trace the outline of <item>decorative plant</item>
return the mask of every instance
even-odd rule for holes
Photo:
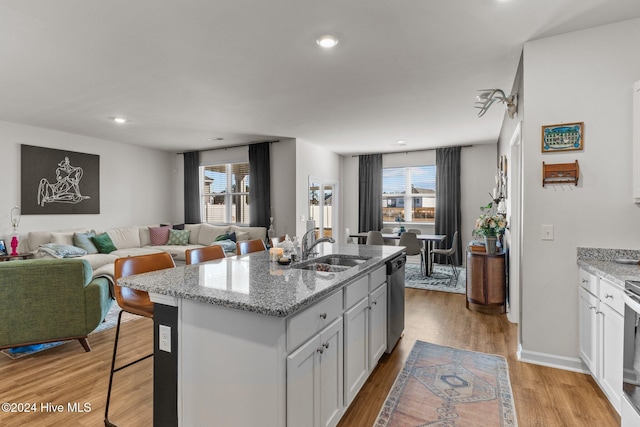
[[[476,221],[475,224],[475,228],[473,232],[474,236],[497,237],[503,233],[507,225],[507,222],[504,216],[493,212],[493,204],[491,201],[489,204],[480,208],[482,213]]]

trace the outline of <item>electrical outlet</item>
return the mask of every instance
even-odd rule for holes
[[[542,240],[554,240],[554,226],[552,225],[542,225],[541,229],[542,235]]]
[[[159,325],[159,350],[171,353],[171,327],[164,325]]]

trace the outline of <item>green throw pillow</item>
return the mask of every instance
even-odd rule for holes
[[[189,242],[190,230],[179,230],[171,229],[169,232],[169,237],[167,245],[179,245],[186,246]]]
[[[230,238],[228,234],[224,234],[217,236],[214,241],[215,242],[221,241],[224,240],[229,240],[229,238]]]
[[[95,237],[96,233],[92,229],[92,231],[85,233],[74,233],[73,240],[74,246],[84,249],[88,254],[95,254],[99,252],[97,248],[91,240],[91,237]]]
[[[107,254],[117,250],[111,239],[109,235],[106,232],[99,235],[90,238],[100,253],[105,253]]]

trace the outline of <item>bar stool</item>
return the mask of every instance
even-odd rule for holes
[[[266,250],[266,247],[264,243],[261,239],[253,239],[255,240],[238,241],[236,244],[236,249],[237,255],[242,255],[250,253],[262,251]]]
[[[153,353],[122,366],[116,369],[115,366],[122,314],[126,312],[149,318],[153,318],[154,306],[149,297],[148,292],[136,290],[118,285],[117,280],[122,277],[169,268],[176,267],[172,257],[169,253],[163,252],[162,253],[134,256],[116,259],[114,269],[114,291],[117,303],[121,308],[118,318],[110,374],[108,390],[105,411],[105,417],[104,422],[106,427],[115,427],[117,426],[109,421],[108,416],[114,373],[141,361],[153,356]]]
[[[211,246],[207,246],[199,248],[189,249],[185,251],[187,265],[196,264],[207,261],[225,258],[225,254],[222,246],[216,245]]]

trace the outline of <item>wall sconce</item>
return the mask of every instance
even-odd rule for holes
[[[513,119],[517,113],[517,94],[513,94],[507,97],[503,91],[499,89],[482,89],[477,97],[477,101],[474,108],[480,109],[478,116],[482,117],[495,101],[506,104],[507,110],[509,117]]]

